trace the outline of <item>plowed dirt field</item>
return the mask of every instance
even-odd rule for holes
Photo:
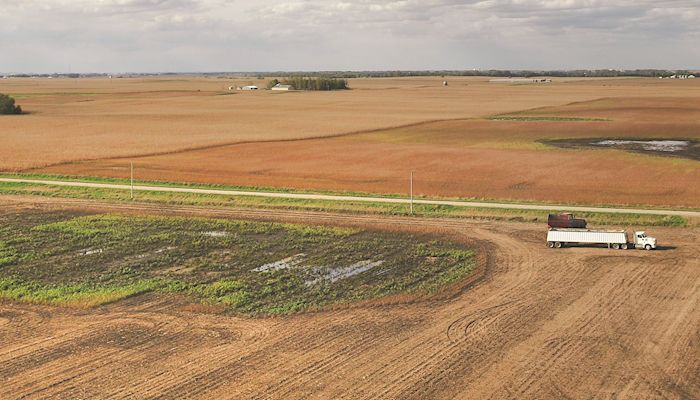
[[[471,286],[448,298],[406,303],[367,305],[281,318],[248,319],[205,312],[178,298],[141,296],[93,310],[62,309],[0,302],[0,398],[392,398],[396,399],[573,398],[699,398],[700,392],[700,269],[699,230],[655,229],[653,233],[664,247],[657,251],[618,251],[587,247],[550,250],[544,246],[542,227],[528,224],[350,216],[288,212],[250,212],[161,208],[159,212],[312,221],[341,224],[448,231],[475,244],[483,256],[483,265]],[[56,200],[3,200],[6,211],[16,207],[88,207],[87,203]],[[134,206],[121,206],[120,212],[154,212]]]

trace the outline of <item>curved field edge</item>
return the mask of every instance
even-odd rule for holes
[[[1,215],[0,244],[0,298],[17,301],[84,308],[99,306],[146,293],[183,295],[192,301],[216,305],[229,312],[251,315],[276,315],[375,302],[411,301],[450,294],[477,268],[475,250],[435,235],[337,227],[192,217],[129,216],[114,214],[97,214],[42,212],[24,212],[16,215]]]

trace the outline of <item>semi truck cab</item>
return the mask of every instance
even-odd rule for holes
[[[656,249],[656,238],[647,236],[644,231],[637,231],[634,235],[634,242],[635,248],[640,249],[645,249],[647,250]]]

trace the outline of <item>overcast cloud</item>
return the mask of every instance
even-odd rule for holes
[[[700,0],[615,0],[404,0],[400,1],[270,0],[0,0],[0,72],[136,72],[326,70],[457,69],[700,68]]]

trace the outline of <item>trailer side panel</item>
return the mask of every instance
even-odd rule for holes
[[[626,233],[623,231],[602,231],[580,230],[561,230],[553,229],[548,231],[547,240],[549,242],[574,243],[608,244],[623,244],[627,243]]]

